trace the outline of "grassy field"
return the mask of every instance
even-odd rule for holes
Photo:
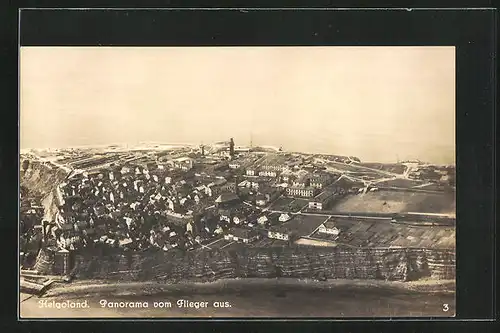
[[[338,201],[332,209],[334,212],[352,212],[397,213],[410,212],[433,213],[453,213],[456,209],[455,193],[432,194],[424,193],[398,192],[388,191],[380,191],[378,192],[369,192],[363,195],[354,195],[346,197]]]
[[[308,205],[309,201],[310,200],[306,199],[296,198],[292,203],[292,208],[293,206],[292,212],[297,212],[305,206]]]
[[[377,183],[376,186],[383,187],[381,186],[388,187],[410,188],[423,184],[425,184],[421,181],[418,181],[406,179],[392,179],[394,180],[390,180],[382,182]],[[428,189],[425,187],[421,188],[424,189]]]
[[[341,233],[337,236],[325,234],[316,231],[311,237],[322,240],[329,241],[333,241],[339,244],[357,247],[388,247],[393,246],[398,247],[421,248],[455,249],[456,245],[455,234],[455,228],[450,227],[430,226],[415,226],[393,223],[386,221],[361,219],[359,220],[332,218],[337,228],[341,229]]]
[[[405,165],[401,164],[393,164],[373,163],[362,163],[359,165],[366,167],[394,173],[403,174],[406,168]]]
[[[294,200],[293,198],[285,197],[281,197],[277,199],[270,207],[271,210],[287,210],[290,203],[291,204]]]

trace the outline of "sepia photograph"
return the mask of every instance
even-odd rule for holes
[[[19,51],[19,318],[320,318],[455,317],[456,282],[455,47],[433,46],[131,47],[21,47]]]

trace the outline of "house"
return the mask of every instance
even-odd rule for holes
[[[125,239],[120,239],[119,242],[119,246],[125,246],[130,244],[133,243],[133,240],[129,238],[123,238]]]
[[[238,184],[238,187],[249,187],[251,186],[251,182],[250,182],[246,180],[243,181]]]
[[[250,243],[259,239],[259,235],[255,230],[235,227],[235,228],[230,229],[226,235],[224,237],[225,240],[229,240],[246,243]]]
[[[322,189],[329,184],[332,180],[331,176],[328,174],[324,173],[321,173],[317,174],[313,174],[310,178],[309,182],[309,186],[319,189]]]
[[[238,215],[233,217],[233,223],[237,225],[242,224],[243,224],[247,221],[246,217],[240,214]]]
[[[222,206],[226,205],[230,205],[236,203],[240,201],[240,198],[234,193],[222,193],[215,201],[216,204]]]
[[[299,188],[305,188],[310,186],[310,177],[306,174],[307,175],[303,175],[293,180],[292,185],[292,187]]]
[[[319,232],[325,234],[333,235],[336,236],[340,234],[341,230],[334,225],[337,224],[333,221],[327,221],[325,222],[319,226],[318,231]]]
[[[258,170],[255,168],[247,168],[246,171],[246,175],[249,176],[256,176],[258,174]]]
[[[268,232],[268,238],[282,240],[288,241],[290,238],[290,236],[288,232],[287,231],[283,231],[277,228],[271,228]]]
[[[185,171],[190,170],[193,168],[193,163],[194,165],[193,159],[192,159],[188,157],[182,157],[173,160],[173,164],[174,168],[180,169]]]
[[[315,217],[301,216],[295,216],[295,217],[284,223],[279,224],[270,228],[268,231],[268,237],[274,239],[283,240],[287,241],[296,239],[303,236],[309,235],[313,232],[322,224],[324,220],[320,218]]]
[[[269,220],[265,215],[263,216],[262,216],[257,219],[257,223],[260,225],[264,225],[268,223],[269,221]]]
[[[246,153],[250,152],[250,148],[244,147],[235,147],[234,150],[235,152],[242,153]]]
[[[331,192],[325,191],[314,198],[310,201],[309,202],[308,208],[311,209],[323,210],[328,208],[331,203],[333,198],[333,194]]]
[[[281,222],[286,222],[290,220],[292,218],[286,213],[281,214],[278,218],[278,221]]]
[[[296,179],[296,177],[293,173],[289,172],[285,172],[280,175],[280,179],[282,182],[289,183]]]
[[[269,202],[267,197],[263,194],[258,194],[256,198],[256,205],[260,206],[264,206]]]
[[[219,222],[214,215],[210,213],[201,218],[201,222],[203,226],[203,230],[209,235],[213,235],[219,228],[220,230]]]
[[[276,171],[272,170],[262,170],[258,172],[258,175],[264,177],[277,177],[278,175],[278,173]]]
[[[231,222],[232,218],[232,215],[230,210],[220,209],[219,212],[220,220],[223,221]]]
[[[260,186],[260,183],[255,181],[251,181],[253,182],[248,182],[247,187],[250,188],[255,189],[253,190],[258,190]]]
[[[180,226],[184,227],[189,223],[193,221],[193,216],[188,214],[182,214],[169,211],[168,210],[165,214],[168,220],[174,224]]]
[[[295,187],[291,186],[293,187],[288,187],[286,188],[286,192],[288,196],[297,197],[314,197],[318,190],[316,188],[310,187]]]
[[[131,171],[129,167],[125,166],[121,168],[120,173],[122,174],[126,174],[130,172]]]
[[[229,168],[234,169],[239,169],[241,167],[241,163],[240,163],[236,161],[233,161],[228,164]]]
[[[233,182],[227,182],[227,183],[221,186],[220,188],[221,192],[236,192],[237,187],[235,183]]]
[[[262,169],[264,170],[280,172],[284,171],[286,168],[285,161],[285,157],[281,155],[270,155],[273,157],[269,157],[265,159],[267,160],[262,164]]]

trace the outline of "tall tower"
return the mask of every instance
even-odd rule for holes
[[[230,138],[230,143],[229,147],[230,151],[230,156],[233,157],[234,155],[234,142],[233,138]]]

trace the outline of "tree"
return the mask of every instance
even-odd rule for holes
[[[297,231],[293,231],[289,234],[288,241],[288,246],[290,247],[294,246],[295,240],[296,242],[299,238],[299,235]]]

